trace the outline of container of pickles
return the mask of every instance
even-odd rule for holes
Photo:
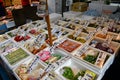
[[[89,45],[100,50],[113,54],[117,55],[116,54],[118,53],[119,47],[120,47],[118,43],[111,41],[111,38],[106,40],[105,40],[98,38],[94,37],[90,42]]]
[[[32,28],[28,30],[28,33],[34,37],[36,37],[40,34],[44,32],[45,32],[45,30],[39,27],[37,28]]]
[[[0,54],[1,54],[8,51],[9,50],[13,48],[19,46],[15,44],[17,43],[15,43],[11,40],[10,39],[4,42],[0,45]]]
[[[11,69],[15,67],[23,61],[30,57],[31,54],[24,49],[20,47],[15,47],[13,48],[1,55],[2,58],[6,63],[9,67]]]
[[[34,79],[35,80],[40,79],[40,75],[43,74],[45,66],[39,62],[38,58],[35,56],[33,56],[31,57],[19,65],[15,68],[13,69],[14,71],[14,73],[17,78],[17,79],[22,80],[29,80]]]
[[[62,80],[80,80],[78,79],[83,80],[97,80],[98,75],[99,77],[98,73],[97,73],[93,71],[92,71],[78,62],[71,58],[72,59],[67,60],[65,63],[55,70],[55,73],[60,76]]]
[[[39,40],[35,38],[33,38],[29,40],[24,43],[23,47],[33,54],[35,55],[36,54],[47,47],[47,45],[44,41],[43,39],[42,41],[43,38]]]
[[[87,38],[88,34],[82,32],[79,34],[76,32],[74,32],[74,33],[67,36],[68,38],[74,40],[83,44],[87,41]],[[76,37],[76,35],[77,35],[77,36]]]
[[[46,64],[51,64],[56,62],[60,60],[62,59],[60,58],[64,58],[67,54],[65,52],[58,50],[60,49],[55,49],[51,51],[51,49],[45,49],[43,50],[36,55],[39,57],[40,61],[41,61]]]
[[[69,39],[66,39],[62,41],[57,47],[59,49],[64,51],[68,53],[72,53],[71,54],[75,51],[77,51],[75,50],[79,48],[83,45],[79,43]]]
[[[101,73],[102,72],[106,71],[106,68],[104,67],[106,67],[111,64],[111,63],[113,59],[112,60],[113,56],[112,55],[106,52],[93,48],[89,46],[89,48],[88,46],[85,50],[85,48],[80,50],[74,55],[77,59],[81,60],[90,66],[91,66],[97,70],[97,71]]]
[[[0,36],[0,44],[5,41],[9,39],[9,37],[5,34],[1,35]]]

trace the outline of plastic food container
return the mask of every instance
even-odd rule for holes
[[[19,47],[15,47],[13,48],[1,55],[2,58],[6,63],[9,67],[11,69],[12,69],[22,62],[23,61],[30,57],[31,54],[26,51],[25,49]]]
[[[7,35],[5,34],[1,35],[0,36],[0,44],[5,41],[9,39]]]
[[[17,78],[17,79],[21,80],[25,80],[29,79],[29,80],[33,79],[37,80],[35,79],[39,79],[40,76],[44,71],[45,66],[39,62],[39,61],[36,56],[33,56],[31,57],[27,60],[22,63],[15,68],[14,67],[14,71],[13,69],[15,75]]]
[[[82,44],[81,44],[69,39],[66,39],[64,40],[56,47],[63,50],[64,51],[68,53],[71,53],[82,46]]]
[[[89,72],[90,72],[91,75],[91,73],[94,74],[90,76],[93,78],[89,80],[92,80],[97,79],[97,78],[99,75],[93,71],[89,70],[87,67],[83,66],[84,65],[78,62],[73,59],[70,59],[67,61],[57,69],[56,68],[55,73],[61,77],[61,79],[66,80],[73,79],[71,80],[77,79],[81,79],[82,80],[83,79],[84,80],[85,76],[86,78],[86,73]]]
[[[60,60],[62,59],[60,58],[64,58],[67,54],[65,52],[61,51],[58,49],[56,49],[52,50],[52,53],[49,49],[45,49],[43,50],[36,55],[39,57],[40,61],[41,61],[45,64],[49,64],[54,63]]]
[[[19,46],[15,44],[17,43],[15,43],[11,40],[10,39],[4,42],[0,45],[0,54],[1,54],[8,51],[9,50],[13,48]]]

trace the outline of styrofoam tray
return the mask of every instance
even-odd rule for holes
[[[81,48],[83,45],[76,41],[66,38],[63,39],[59,40],[58,39],[59,45],[56,47],[59,49],[69,54],[69,55],[73,55],[75,51],[76,52],[79,48]],[[76,47],[77,48],[71,51],[70,52],[66,50],[63,48],[59,47],[60,44],[65,43],[63,42],[67,40],[77,44],[78,45],[80,46]],[[70,46],[69,45],[69,47],[70,47]]]
[[[113,58],[111,54],[108,53],[95,48],[93,48],[89,46],[90,47],[87,47],[85,51],[82,52],[83,49],[79,50],[79,52],[78,52],[73,56],[76,58],[83,61],[84,62],[90,66],[91,66],[97,70],[97,71],[101,73],[107,70],[105,69],[107,68],[104,68],[108,66],[108,68],[113,60],[111,59]],[[91,63],[83,59],[84,57],[82,56],[87,54],[86,51],[91,50],[92,50],[98,52],[97,57],[93,65],[92,63]],[[103,64],[102,61],[102,60],[104,60]],[[104,56],[101,55],[102,53],[103,55]],[[93,54],[92,52],[91,55]],[[107,57],[102,57],[105,56]],[[89,53],[89,55],[90,55],[90,54]],[[102,62],[99,62],[100,61]],[[101,64],[101,65],[100,66],[100,64]]]
[[[20,69],[19,69],[21,65],[22,67],[22,65],[26,67],[26,70],[23,71],[27,71],[28,70],[28,66],[29,68],[31,63],[32,65],[32,61],[35,60],[36,56],[30,56],[32,57],[28,57],[30,58],[28,59],[22,63],[17,66],[13,69],[15,77],[19,80],[24,80],[20,78],[23,77],[26,79],[24,76],[26,76],[28,78],[30,75],[32,79],[33,78],[34,78],[36,76],[38,78],[40,75],[41,74],[45,71],[43,69],[46,67],[41,63],[38,61],[40,60],[36,60],[36,61],[32,67],[30,72],[21,74],[19,73],[18,73]],[[22,68],[21,71],[22,73]],[[34,77],[33,77],[33,76],[34,76]]]
[[[117,54],[119,50],[120,46],[117,42],[110,41],[109,46],[109,48],[113,49],[114,52],[111,54]],[[97,46],[96,45],[96,43],[92,45],[91,43],[94,41],[97,41],[98,44],[98,42],[102,43],[106,41],[104,39],[96,38],[98,37],[93,37],[91,40],[89,45],[93,47]],[[105,52],[107,52],[106,50]],[[109,51],[108,53],[110,53]]]
[[[10,39],[0,44],[0,54],[1,54],[8,51],[9,50],[15,47],[16,47],[20,46],[15,43]]]
[[[60,72],[61,68],[65,67],[65,66],[69,67],[73,70],[74,74],[76,74],[80,71],[91,70],[89,69],[85,66],[83,65],[85,64],[81,64],[81,63],[74,60],[74,59],[70,59],[65,62],[65,63],[55,70],[55,73],[60,76],[63,80],[69,80],[62,76],[62,74]],[[99,74],[93,71],[96,75],[96,80],[97,78],[99,75]]]
[[[5,41],[9,39],[9,37],[5,34],[1,35],[0,36],[0,44]]]
[[[1,54],[1,57],[6,64],[7,64],[10,69],[13,69],[14,68],[21,63],[26,60],[31,56],[32,56],[32,54],[28,52],[28,51],[23,48],[19,47],[15,47],[11,49],[3,54]],[[25,52],[26,56],[26,57],[23,58],[22,56],[22,59],[18,60],[18,61],[13,63],[9,62],[7,58],[5,56],[9,54],[10,56],[11,52],[17,51],[15,50],[19,50],[17,49],[21,49]],[[13,57],[12,55],[12,58],[18,57],[20,56],[15,56]]]
[[[50,49],[50,47],[48,47],[47,48],[39,52],[39,53],[37,53],[37,55],[39,57],[39,59],[42,63],[44,63],[46,66],[47,64],[51,64],[61,60],[61,59],[68,55],[65,52],[58,49],[56,47],[55,49],[52,49],[52,48]],[[61,56],[61,58],[57,59],[54,60],[55,57],[54,55],[60,55]],[[47,51],[47,53],[50,53],[50,54],[46,54],[44,53],[43,56],[40,56],[45,51],[46,52]],[[44,60],[41,59],[46,58],[45,62]],[[50,57],[49,58],[46,58],[49,55]],[[53,59],[53,60],[52,59]],[[51,60],[52,60],[52,61]],[[47,62],[47,63],[46,62]]]

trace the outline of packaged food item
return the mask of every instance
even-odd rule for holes
[[[105,51],[112,54],[114,53],[114,49],[112,47],[110,47],[111,46],[111,42],[109,43],[109,41],[103,41],[103,42],[99,40],[96,40],[97,39],[93,40],[90,42],[90,46],[97,48],[98,49]],[[108,44],[109,43],[109,44]]]
[[[8,39],[7,35],[3,34],[4,35],[0,35],[0,43],[6,40],[8,40]]]
[[[40,57],[40,60],[44,61],[48,60],[51,56],[49,51],[43,51],[37,55]]]
[[[99,33],[101,34],[97,34],[96,36],[104,39],[108,36],[105,34]]]
[[[67,52],[71,52],[78,48],[78,46],[79,48],[81,44],[79,44],[70,40],[65,40],[65,41],[58,45],[57,47],[67,51]]]
[[[15,47],[17,47],[17,46],[13,41],[9,40],[5,42],[0,45],[0,54],[1,54],[8,51],[9,50]]]
[[[29,30],[29,33],[33,36],[35,37],[44,32],[45,32],[43,29],[39,28],[33,28]]]
[[[16,30],[10,31],[7,33],[8,36],[13,37],[17,35],[17,28]]]
[[[63,57],[64,56],[60,53],[53,52],[52,54],[48,51],[40,51],[42,52],[38,53],[38,55],[40,59],[41,60],[46,63],[49,64],[49,63],[53,63],[57,61]]]
[[[81,58],[86,61],[87,61],[93,64],[96,62],[99,52],[100,51],[91,50],[93,49],[88,49],[86,52],[81,55]]]
[[[114,53],[114,50],[111,48],[110,48],[108,44],[104,42],[103,43],[99,42],[100,43],[96,43],[98,44],[94,47],[104,51],[108,52],[112,54]]]
[[[38,58],[36,57],[28,59],[28,61],[26,61],[21,64],[16,68],[15,67],[15,72],[20,79],[23,80],[39,80],[40,79],[40,75],[44,72],[43,68],[44,70],[44,66],[43,66],[38,62]]]
[[[97,75],[93,72],[89,70],[86,70],[84,75],[82,79],[80,80],[94,80],[96,76]]]
[[[91,71],[86,69],[87,70],[81,70],[76,72],[78,73],[75,73],[75,72],[71,67],[65,66],[60,69],[60,74],[62,74],[63,78],[64,76],[66,80],[95,80],[97,75],[95,75],[97,74]]]
[[[34,40],[36,39],[31,39],[29,40],[24,43],[24,47],[33,54],[36,54],[47,47],[47,45],[42,41],[44,40],[39,40],[42,42],[36,41]]]
[[[66,66],[62,68],[60,72],[61,72],[62,76],[63,76],[68,79],[72,80],[74,76],[74,74],[71,68]]]
[[[10,65],[14,65],[24,59],[28,57],[30,55],[28,53],[21,48],[16,48],[15,50],[10,52],[9,54],[9,52],[5,54],[4,55],[5,59],[6,58]]]
[[[21,36],[23,35],[18,35],[14,37],[14,39],[16,42],[25,41],[31,38],[29,35]]]

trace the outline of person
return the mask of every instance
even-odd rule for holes
[[[66,11],[69,11],[70,9],[70,7],[73,2],[73,0],[66,0]]]
[[[31,5],[31,4],[30,0],[21,0],[22,5],[23,9],[25,7],[30,7]]]
[[[4,1],[0,0],[0,17],[7,15],[6,14],[6,10],[3,4],[3,2]]]

